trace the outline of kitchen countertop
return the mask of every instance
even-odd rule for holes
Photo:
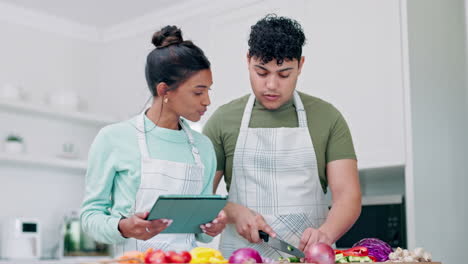
[[[93,258],[84,259],[80,258],[82,259],[70,259],[56,260],[58,259],[52,260],[8,260],[10,261],[4,260],[0,260],[0,264],[37,264],[35,263],[42,264],[46,263],[55,264],[63,263],[66,264],[72,264],[89,263],[93,263],[89,261],[96,261],[96,259],[97,258],[91,259]],[[429,264],[444,264],[440,262],[373,262],[370,264],[422,264],[420,263]],[[351,264],[361,264],[357,262],[353,263]],[[99,259],[97,261],[103,260],[105,259]],[[308,264],[306,263],[298,263],[301,264]]]
[[[0,259],[0,264],[71,264],[90,263],[98,261],[106,260],[111,259],[108,257],[66,257],[68,258],[58,259],[41,259],[37,260],[23,259],[16,259],[10,260],[4,259]]]

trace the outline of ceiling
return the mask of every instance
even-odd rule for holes
[[[34,11],[74,21],[86,25],[93,26],[99,28],[103,28],[127,21],[152,12],[181,4],[190,0],[139,0],[135,1],[127,0],[0,0],[0,2],[13,5]]]

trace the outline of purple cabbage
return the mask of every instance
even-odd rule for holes
[[[368,255],[375,257],[378,262],[383,262],[388,260],[389,258],[389,254],[393,252],[391,246],[387,243],[379,239],[375,238],[366,238],[359,241],[353,245],[353,247],[360,246],[366,247],[368,250]]]

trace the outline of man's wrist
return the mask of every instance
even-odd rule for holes
[[[224,210],[226,214],[228,224],[229,223],[235,223],[236,219],[235,214],[236,216],[235,210],[236,212],[236,208],[238,205],[236,203],[228,202]]]
[[[337,238],[337,236],[330,230],[325,226],[322,225],[322,226],[318,228],[319,231],[325,235],[328,241],[326,241],[330,244],[332,244],[336,242]]]

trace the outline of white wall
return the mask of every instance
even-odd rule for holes
[[[31,104],[43,104],[48,93],[62,89],[73,89],[83,98],[90,98],[96,85],[99,72],[97,63],[98,47],[97,43],[70,37],[0,20],[0,34],[1,38],[0,57],[0,90],[5,83],[18,83],[22,85]],[[20,165],[1,162],[0,167],[0,180],[1,184],[0,199],[0,221],[8,216],[37,217],[41,221],[44,235],[43,251],[47,257],[51,247],[55,246],[62,217],[66,210],[80,208],[84,186],[83,172],[37,167],[24,167]],[[24,139],[28,153],[41,157],[47,156],[54,157],[60,152],[63,142],[73,142],[79,149],[82,158],[86,158],[88,148],[97,131],[96,127],[33,116],[1,110],[0,115],[0,151],[2,151],[4,138],[11,132],[19,133]]]
[[[155,47],[151,43],[151,38],[154,32],[169,24],[179,26],[182,30],[184,39],[189,39],[202,48],[211,62],[214,75],[214,84],[212,88],[211,97],[212,104],[201,122],[205,122],[217,107],[249,91],[247,75],[245,64],[246,44],[248,25],[255,19],[249,17],[251,12],[245,13],[246,9],[241,9],[233,3],[230,8],[224,8],[217,12],[216,5],[209,5],[204,10],[196,11],[190,10],[191,6],[180,6],[175,14],[168,12],[154,13],[153,19],[149,18],[143,22],[139,22],[145,30],[140,30],[133,34],[126,34],[117,38],[112,37],[104,40],[102,52],[100,59],[101,70],[99,86],[99,95],[94,99],[101,102],[112,93],[116,94],[111,101],[103,105],[102,111],[117,111],[123,115],[132,115],[142,108],[145,101],[150,96],[144,76],[144,68],[147,54]],[[239,22],[239,15],[249,19],[236,27],[232,26],[229,22]],[[190,12],[200,12],[200,16],[192,17]],[[266,12],[256,11],[259,16]],[[235,45],[235,50],[229,49]],[[150,23],[151,27],[145,26]]]
[[[409,67],[409,95],[408,118],[411,118],[410,135],[412,144],[408,146],[409,161],[407,174],[413,181],[407,186],[407,194],[413,196],[408,198],[410,213],[414,215],[409,219],[410,233],[410,245],[427,247],[433,254],[434,259],[450,264],[459,262],[465,255],[468,238],[468,228],[466,224],[468,217],[468,194],[465,189],[468,184],[468,169],[467,156],[468,142],[466,138],[468,134],[468,113],[466,73],[466,33],[464,17],[464,4],[462,0],[447,1],[429,0],[412,0],[403,2],[407,8]]]
[[[90,97],[97,81],[99,73],[97,65],[98,43],[64,36],[60,34],[48,32],[0,20],[0,28],[2,43],[0,50],[0,85],[7,83],[18,83],[23,85],[31,102],[38,103],[43,103],[47,94],[56,90],[72,89],[84,97]]]

